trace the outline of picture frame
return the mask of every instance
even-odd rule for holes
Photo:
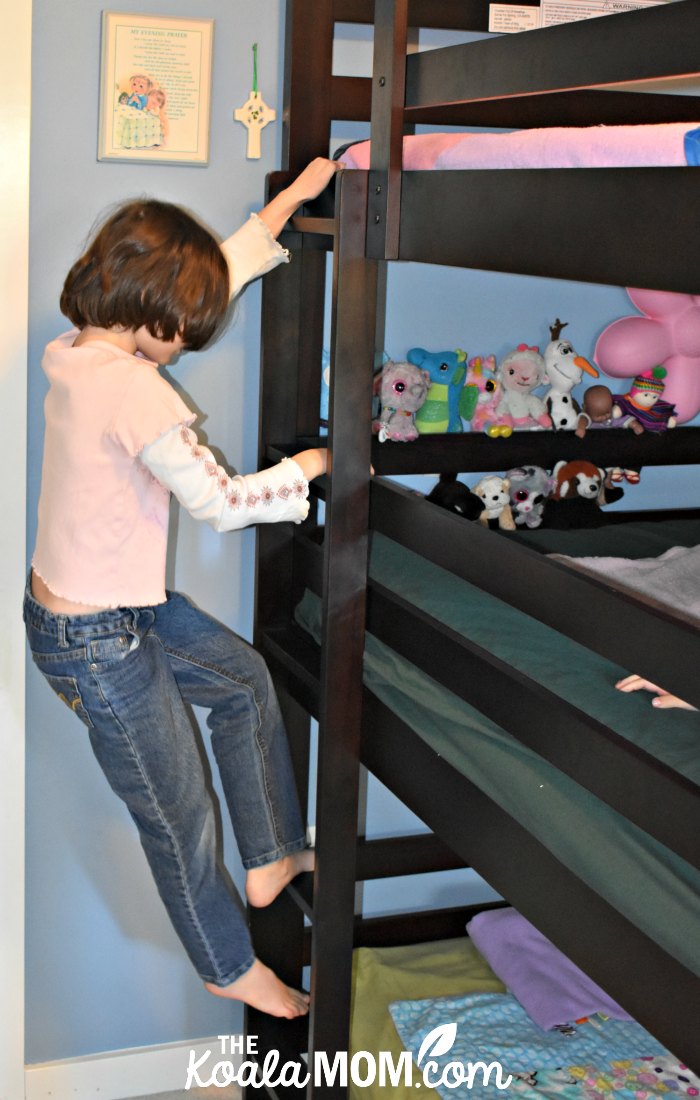
[[[179,18],[105,11],[102,15],[98,150],[98,161],[140,162],[206,166],[208,162],[212,80],[213,19]]]

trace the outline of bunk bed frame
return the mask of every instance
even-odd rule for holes
[[[488,5],[481,0],[383,0],[354,0],[287,0],[284,171],[269,178],[273,194],[314,156],[328,154],[331,120],[372,120],[371,170],[342,173],[331,207],[324,198],[294,218],[283,239],[295,258],[264,280],[260,458],[262,465],[318,439],[327,253],[333,251],[329,433],[332,474],[316,491],[326,501],[322,533],[311,520],[300,529],[270,525],[258,531],[256,640],[271,667],[286,718],[302,800],[308,793],[310,715],[318,719],[315,875],[300,877],[270,909],[250,914],[259,955],[295,986],[310,963],[312,1006],[308,1020],[278,1021],[249,1009],[246,1030],[257,1037],[258,1057],[276,1049],[284,1060],[348,1050],[352,947],[396,944],[462,934],[469,910],[363,919],[354,914],[357,881],[470,865],[679,1056],[700,1069],[696,1007],[698,979],[585,884],[465,777],[457,773],[361,684],[365,628],[452,689],[461,679],[465,698],[563,771],[697,866],[700,855],[700,804],[697,787],[618,736],[407,605],[367,577],[370,531],[379,531],[613,661],[624,648],[630,666],[700,705],[698,631],[681,616],[642,597],[631,597],[441,510],[386,479],[381,474],[499,470],[533,460],[532,436],[523,432],[506,441],[468,434],[422,438],[408,446],[379,445],[370,437],[371,385],[376,350],[383,348],[387,260],[404,260],[699,293],[700,238],[694,169],[672,168],[401,173],[401,138],[416,122],[517,126],[696,120],[697,97],[627,91],[622,82],[678,77],[699,72],[700,4],[689,0],[609,18],[571,24],[424,53],[406,53],[415,27],[487,30]],[[586,436],[586,457],[602,465],[695,463],[700,457],[700,428],[683,428],[661,438],[614,431]],[[363,764],[433,830],[420,836],[367,841],[359,821]],[[334,23],[373,22],[375,47],[372,79],[331,75]],[[294,608],[307,587],[322,596],[322,645],[317,647],[294,622]],[[538,434],[536,460],[545,467],[561,456],[561,439],[552,432]],[[567,736],[550,739],[540,719],[543,705]],[[343,1088],[310,1083],[308,1097],[342,1097]],[[532,194],[548,207],[544,234]],[[299,1094],[287,1085],[273,1095]],[[534,598],[545,584],[549,599]]]

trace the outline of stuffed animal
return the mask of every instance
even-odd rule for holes
[[[562,329],[567,326],[568,322],[562,323],[558,317],[550,328],[551,341],[546,348],[543,356],[545,365],[544,380],[550,384],[544,398],[546,410],[551,418],[554,430],[576,430],[580,408],[572,395],[573,388],[581,382],[584,371],[594,377],[598,377],[599,373],[586,359],[576,353],[570,341],[560,338]]]
[[[555,465],[553,472],[555,483],[553,498],[557,500],[570,499],[578,497],[588,500],[598,500],[605,481],[605,471],[586,460],[562,461]]]
[[[409,362],[397,362],[389,360],[375,379],[375,389],[379,388],[380,410],[378,418],[373,424],[373,429],[378,435],[380,443],[389,439],[395,441],[412,441],[418,437],[418,431],[415,425],[415,414],[421,407],[425,401],[430,383],[430,374]]]
[[[486,527],[494,526],[507,530],[515,530],[515,525],[512,515],[509,494],[510,485],[508,479],[494,475],[490,475],[483,478],[473,487],[472,492],[483,501],[484,508],[479,517],[479,522]]]
[[[506,438],[512,434],[513,428],[509,418],[502,418],[498,412],[503,392],[500,381],[495,377],[496,363],[495,356],[491,355],[485,358],[479,356],[471,358],[468,363],[465,387],[474,386],[477,392],[476,404],[471,420],[471,430],[476,431],[484,431],[491,437],[501,436]]]
[[[503,387],[503,395],[498,408],[498,415],[516,430],[539,430],[552,427],[552,423],[542,400],[531,392],[543,383],[545,363],[537,348],[521,344],[505,356],[498,369],[497,376]]]
[[[410,363],[429,373],[430,385],[426,399],[416,416],[416,426],[420,434],[455,433],[464,431],[461,417],[469,421],[476,405],[476,390],[471,386],[465,390],[466,364],[467,354],[459,348],[454,351],[429,352],[421,348],[411,348],[406,356]]]
[[[624,395],[615,395],[614,416],[630,415],[639,423],[644,430],[658,433],[675,426],[677,422],[675,406],[662,399],[665,383],[666,371],[664,367],[658,366],[639,374],[634,378],[629,393]]]
[[[525,466],[507,470],[506,477],[510,483],[510,501],[515,524],[532,529],[539,527],[543,518],[545,503],[556,487],[556,480],[540,466]]]
[[[547,527],[562,529],[577,527],[593,528],[603,525],[605,520],[600,507],[618,501],[624,494],[623,489],[612,487],[605,470],[586,460],[559,461],[552,472],[557,485],[547,507]]]
[[[483,500],[457,479],[457,473],[440,474],[439,481],[425,499],[469,520],[477,520],[485,508]]]

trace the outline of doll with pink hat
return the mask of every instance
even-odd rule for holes
[[[613,413],[615,417],[628,415],[633,417],[646,431],[661,432],[676,425],[677,421],[676,410],[674,405],[662,399],[665,385],[666,369],[660,365],[649,370],[643,371],[634,378],[629,393],[622,395],[615,395]]]

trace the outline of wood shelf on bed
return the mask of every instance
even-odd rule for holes
[[[535,432],[514,432],[510,438],[490,438],[484,433],[469,432],[421,436],[410,444],[372,441],[372,466],[377,475],[389,475],[455,472],[502,472],[513,467],[533,462],[550,468],[559,460],[585,459],[603,467],[621,466],[625,467],[693,465],[700,454],[700,427],[681,427],[665,433],[645,433],[639,437],[627,429],[611,429],[607,431],[589,431],[582,441],[572,432],[539,431]],[[328,438],[320,436],[304,436],[292,443],[276,443],[266,448],[267,460],[274,462],[303,448],[328,445]]]

